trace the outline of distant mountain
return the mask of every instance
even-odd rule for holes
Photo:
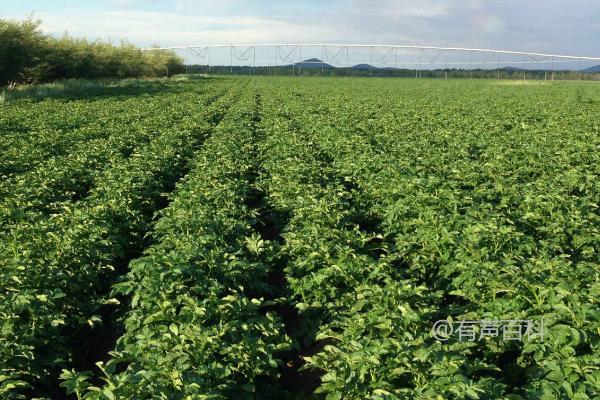
[[[596,73],[600,72],[600,65],[599,65],[592,67],[582,70],[582,72],[595,73]]]
[[[295,63],[286,65],[286,67],[297,67],[311,69],[331,69],[346,68],[344,67],[337,67],[321,60],[317,58],[310,58]],[[381,67],[375,66],[365,63],[360,63],[349,67],[350,69],[360,71],[378,70],[381,71],[389,71],[404,70],[401,68],[390,66]],[[551,70],[542,68],[536,69],[526,69],[507,65],[500,68],[501,71],[518,72],[550,72]],[[600,73],[600,65],[581,70],[582,72],[593,73]],[[443,68],[431,69],[430,71],[439,71]]]
[[[319,59],[315,58],[312,58],[302,61],[287,66],[292,66],[304,68],[336,68],[332,65],[324,62]]]
[[[351,67],[351,69],[358,70],[368,70],[377,69],[379,68],[368,64],[362,63],[360,64],[358,64]]]
[[[286,66],[290,67],[293,66],[297,67],[308,68],[329,68],[333,69],[338,68],[321,60],[317,58],[311,58],[292,64]],[[350,67],[350,69],[357,70],[366,70],[389,69],[396,69],[392,67],[388,67],[382,68],[370,65],[371,64],[362,63]]]

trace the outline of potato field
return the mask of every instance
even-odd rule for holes
[[[600,86],[589,83],[357,78],[245,77],[180,78],[52,98],[23,98],[0,105],[0,399],[324,399],[329,400],[600,399]],[[529,321],[536,327],[507,338],[500,321]],[[464,321],[486,321],[468,332]],[[436,325],[455,328],[439,337]]]

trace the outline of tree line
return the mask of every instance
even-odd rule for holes
[[[167,76],[185,71],[184,61],[172,51],[153,50],[145,52],[133,45],[125,42],[115,45],[101,41],[92,41],[70,37],[66,34],[58,39],[40,31],[41,21],[28,18],[22,21],[0,19],[0,86],[22,83],[34,83],[65,79],[84,78],[89,79]]]
[[[373,77],[396,77],[411,78],[420,77],[425,78],[502,79],[519,80],[523,79],[532,80],[600,80],[600,73],[594,73],[578,71],[562,70],[551,71],[547,70],[531,70],[503,68],[497,69],[424,69],[420,70],[395,68],[359,68],[361,69],[339,67],[335,68],[301,67],[288,65],[284,66],[251,66],[207,65],[194,64],[187,66],[187,73],[208,74],[241,74],[296,76],[330,76]]]

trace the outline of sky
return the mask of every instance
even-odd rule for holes
[[[66,32],[73,36],[107,40],[117,43],[124,40],[143,47],[153,45],[170,46],[200,44],[262,43],[368,43],[447,46],[503,49],[583,56],[600,56],[600,0],[373,0],[316,0],[298,1],[252,0],[156,0],[93,0],[85,1],[63,0],[48,1],[40,0],[0,0],[0,18],[22,19],[30,13],[42,20],[42,31],[58,36]]]

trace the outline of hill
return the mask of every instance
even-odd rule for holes
[[[584,69],[583,68],[582,72],[595,73],[596,73],[600,72],[600,65],[599,65],[588,68]]]
[[[292,66],[304,68],[335,68],[333,65],[326,63],[321,60],[317,58],[311,58],[293,64],[288,66]]]
[[[376,67],[369,64],[361,63],[362,64],[358,64],[351,67],[351,69],[358,70],[366,70],[379,69],[379,67]]]

